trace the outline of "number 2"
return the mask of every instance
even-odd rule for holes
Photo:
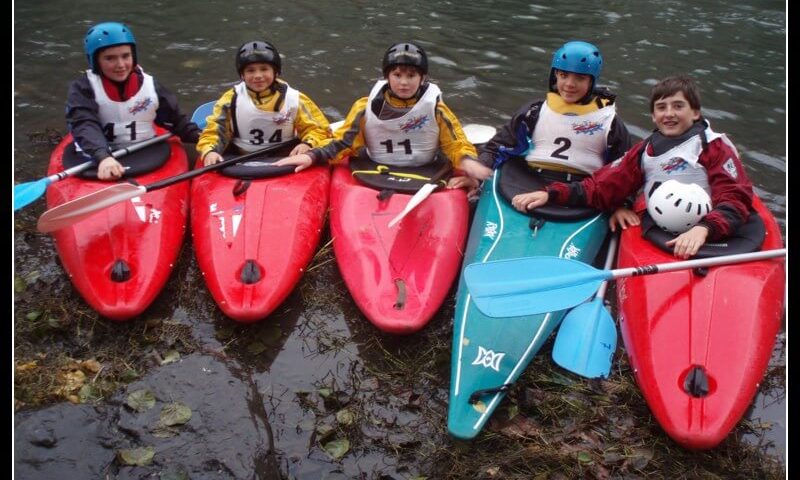
[[[559,137],[554,140],[554,144],[562,144],[564,145],[552,152],[551,157],[560,159],[564,160],[568,160],[570,158],[566,155],[562,155],[562,151],[563,152],[567,150],[571,147],[571,141],[567,138],[563,137]]]

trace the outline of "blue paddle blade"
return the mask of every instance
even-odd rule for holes
[[[486,315],[492,317],[508,317],[537,314],[562,310],[581,303],[594,294],[602,281],[612,277],[611,272],[596,269],[582,262],[558,257],[539,256],[467,265],[464,271],[464,279],[472,299],[479,310]]]
[[[617,334],[615,322],[603,304],[603,300],[595,297],[592,301],[580,304],[569,312],[562,321],[553,347],[552,358],[560,366],[572,372],[587,378],[605,378],[609,376],[617,341]]]
[[[215,101],[210,101],[199,106],[194,112],[191,117],[191,121],[198,125],[199,128],[204,129],[206,125],[206,118],[212,114]]]
[[[44,193],[50,181],[48,178],[44,178],[37,181],[20,184],[14,186],[13,202],[14,204],[14,212],[26,206],[41,197]]]

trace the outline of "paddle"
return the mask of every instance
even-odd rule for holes
[[[440,175],[435,175],[413,195],[402,211],[389,222],[388,228],[392,228],[395,225],[411,211],[428,197],[439,185],[439,180],[449,172],[449,168]],[[484,143],[491,139],[496,132],[495,128],[487,125],[473,124],[468,124],[463,127],[464,132],[468,140],[472,143],[476,145]]]
[[[201,129],[204,129],[206,125],[206,118],[213,113],[213,108],[216,102],[217,101],[211,101],[203,104],[196,108],[192,115],[191,120],[194,123]]]
[[[43,213],[39,218],[37,227],[40,232],[47,233],[73,224],[97,212],[110,206],[144,194],[148,192],[169,186],[195,177],[210,171],[222,169],[233,164],[257,157],[266,153],[282,148],[283,144],[276,144],[247,154],[225,160],[221,162],[190,171],[146,185],[135,185],[128,183],[118,183],[55,207]]]
[[[604,305],[604,297],[608,283],[604,281],[600,286],[593,300],[581,304],[570,310],[562,321],[555,340],[552,352],[552,358],[560,366],[574,373],[589,378],[607,378],[610,372],[613,356],[617,342],[617,334],[615,322]],[[618,241],[618,236],[614,234],[610,240],[604,268],[608,269],[612,267],[615,258]]]
[[[50,184],[59,181],[88,169],[96,164],[91,160],[85,162],[44,178],[31,182],[22,183],[14,186],[14,212],[26,206],[42,196]],[[158,142],[168,139],[172,135],[168,133],[140,142],[136,143],[128,147],[114,151],[110,154],[115,158],[120,158],[128,154]]]
[[[548,256],[502,260],[468,265],[464,270],[465,282],[473,300],[480,311],[489,317],[509,317],[536,314],[566,309],[582,302],[594,293],[603,281],[627,277],[653,274],[693,268],[739,263],[784,256],[786,248],[764,251],[650,265],[611,270],[599,270],[580,261]]]
[[[388,224],[388,228],[392,228],[396,224],[418,205],[423,201],[437,188],[443,185],[442,178],[450,173],[452,169],[450,162],[446,161],[442,168],[425,184],[413,195],[402,211],[391,220]]]

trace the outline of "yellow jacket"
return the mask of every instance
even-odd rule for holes
[[[207,124],[200,137],[196,147],[202,159],[207,153],[213,151],[222,154],[231,142],[233,135],[233,125],[231,117],[231,106],[235,101],[235,89],[231,88],[223,94],[214,106],[212,114],[207,120]],[[328,120],[319,108],[311,99],[301,92],[299,96],[300,107],[297,114],[294,127],[298,138],[303,142],[314,148],[323,146],[332,141],[330,133]],[[288,84],[276,78],[274,86],[263,93],[257,93],[248,89],[248,94],[258,109],[267,112],[280,111]]]
[[[327,161],[334,163],[340,163],[345,157],[357,155],[360,150],[365,147],[364,130],[365,115],[368,101],[368,97],[362,97],[353,104],[342,126],[334,132],[334,141],[309,152],[316,163]],[[464,157],[475,159],[477,155],[476,149],[467,139],[457,118],[440,99],[436,105],[435,115],[439,131],[439,146],[442,152],[454,167],[458,167]],[[384,101],[396,108],[409,108],[418,102],[416,98],[404,101],[393,96],[387,91],[384,95]]]

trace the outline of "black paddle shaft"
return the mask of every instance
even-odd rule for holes
[[[282,143],[269,146],[251,153],[232,158],[196,169],[146,185],[145,188],[147,192],[163,188],[200,175],[212,171],[222,169],[233,164],[248,160],[279,149],[285,145]]]

